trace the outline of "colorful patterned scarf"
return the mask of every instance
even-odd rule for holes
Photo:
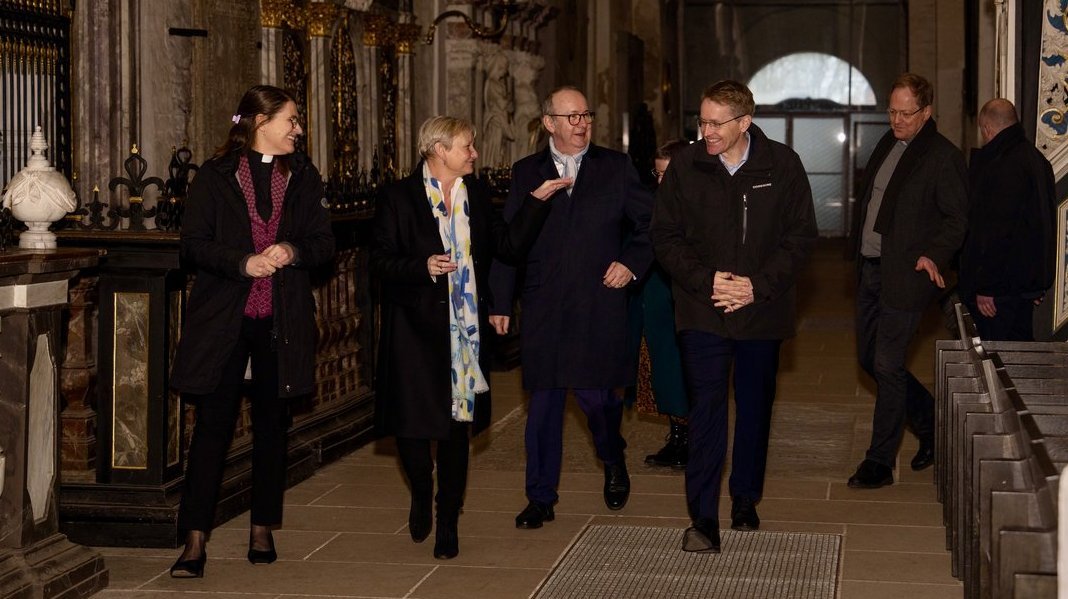
[[[448,288],[450,300],[451,373],[452,387],[452,419],[459,422],[469,422],[473,421],[475,395],[488,390],[488,384],[479,366],[480,341],[477,291],[474,276],[473,258],[470,253],[471,245],[467,188],[462,179],[457,177],[451,191],[451,213],[446,207],[440,181],[431,177],[429,166],[423,165],[423,180],[428,200],[438,224],[439,233],[445,252],[451,255],[458,268],[448,275]]]

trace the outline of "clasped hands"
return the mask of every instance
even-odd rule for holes
[[[254,255],[248,259],[245,265],[246,274],[253,278],[264,278],[272,276],[276,271],[292,263],[294,259],[294,253],[291,247],[285,244],[273,244],[264,249],[261,253]]]
[[[713,280],[713,290],[711,296],[715,307],[723,308],[725,313],[730,313],[754,302],[753,287],[749,277],[734,274],[728,272],[716,271]]]

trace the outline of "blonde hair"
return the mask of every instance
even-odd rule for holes
[[[475,126],[467,120],[448,116],[436,116],[428,119],[420,126],[417,145],[419,153],[423,159],[429,159],[433,154],[433,147],[440,142],[446,149],[451,149],[453,141],[459,136],[465,133],[471,134],[472,140],[476,134]]]

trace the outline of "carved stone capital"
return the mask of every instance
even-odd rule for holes
[[[310,36],[315,37],[327,37],[331,34],[334,23],[339,13],[338,6],[330,2],[310,2],[307,7],[306,19],[307,23],[307,29]]]

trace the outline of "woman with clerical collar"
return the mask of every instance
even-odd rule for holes
[[[212,528],[225,459],[240,410],[243,387],[248,378],[252,430],[252,478],[251,521],[248,558],[253,564],[274,562],[277,556],[271,531],[280,525],[286,476],[287,432],[290,422],[288,399],[314,393],[317,332],[309,271],[329,262],[334,256],[334,241],[321,176],[305,154],[296,151],[296,141],[303,133],[296,104],[288,93],[272,86],[255,86],[243,94],[226,141],[198,170],[186,200],[181,237],[182,265],[195,275],[169,384],[197,409],[177,527],[186,534],[184,551],[170,570],[172,578],[203,577],[206,558],[206,541]]]

